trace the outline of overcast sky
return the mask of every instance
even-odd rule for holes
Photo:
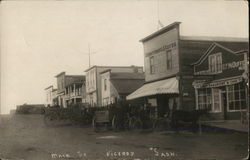
[[[55,75],[63,71],[67,74],[85,74],[84,70],[88,68],[88,44],[90,44],[91,51],[99,51],[91,57],[91,65],[138,65],[143,66],[143,51],[142,44],[138,41],[157,30],[157,1],[149,0],[145,1],[141,0],[135,1],[104,1],[93,1],[5,1],[1,2],[0,16],[1,52],[1,106],[2,113],[7,113],[11,108],[15,108],[17,104],[30,103],[44,103],[45,98],[44,89],[51,84],[56,85],[56,80]],[[231,1],[159,1],[159,18],[163,25],[167,25],[175,21],[181,21],[181,31],[182,35],[213,36],[248,37],[248,9],[247,2]]]

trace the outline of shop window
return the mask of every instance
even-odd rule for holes
[[[221,98],[220,93],[221,95],[220,91],[221,90],[217,88],[213,88],[213,106],[212,111],[215,112],[221,112]]]
[[[166,54],[167,56],[167,70],[172,69],[172,54],[171,50],[168,50]]]
[[[217,53],[217,54],[210,55],[209,58],[209,68],[212,73],[221,73],[222,71],[222,55],[221,53]]]
[[[203,89],[199,89],[198,92],[198,109],[207,109],[211,110],[212,108],[212,102],[211,93],[211,89],[209,88],[205,88]]]
[[[156,98],[150,98],[152,99],[148,99],[148,103],[152,106],[157,106],[157,102]]]
[[[230,111],[235,111],[242,110],[246,109],[246,95],[243,83],[244,82],[228,86],[228,100],[229,104],[228,109]]]
[[[151,57],[150,58],[150,74],[154,74],[155,72],[154,58],[153,56]]]

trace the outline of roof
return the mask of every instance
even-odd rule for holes
[[[197,48],[197,44],[199,46],[203,46],[203,52],[204,52],[214,43],[220,44],[221,45],[235,52],[237,51],[244,50],[250,50],[248,49],[249,45],[249,42],[245,40],[247,39],[242,38],[241,40],[243,41],[240,41],[240,39],[236,38],[235,41],[231,41],[234,39],[230,38],[226,40],[226,37],[220,39],[216,39],[216,36],[213,40],[213,37],[209,37],[211,38],[206,40],[204,39],[200,39],[202,40],[196,39],[195,40],[191,38],[192,39],[181,39],[181,45],[183,46],[185,45],[187,47],[193,47],[194,49]],[[237,39],[239,40],[236,40]]]
[[[248,45],[249,43],[245,41],[243,42],[222,41],[210,41],[213,39],[209,40],[201,40],[195,39],[197,40],[191,39],[187,39],[183,40],[184,39],[180,40],[180,48],[181,52],[185,52],[185,55],[191,55],[185,57],[185,61],[182,61],[187,65],[191,64],[199,60],[207,51],[211,46],[212,45],[215,43],[225,47],[233,51],[233,52],[246,51],[248,50]]]
[[[101,72],[99,73],[101,74],[111,71],[111,69],[107,69]]]
[[[111,71],[110,79],[118,79],[123,80],[121,79],[128,80],[139,79],[144,80],[145,78],[145,77],[144,73],[136,73],[120,72],[116,72],[112,73]]]
[[[83,76],[75,75],[69,75],[65,77],[67,78],[66,81],[66,86],[65,84],[66,87],[73,84],[83,84],[85,80],[85,76],[81,75]]]
[[[93,68],[132,68],[130,67],[142,68],[142,66],[137,66],[133,65],[129,66],[99,66],[95,65],[85,70],[85,72],[86,72],[92,69]]]
[[[46,90],[50,88],[53,88],[53,85],[51,85],[47,87],[43,90]]]
[[[56,77],[61,76],[59,75],[65,74],[65,71],[64,71],[60,73],[55,76]]]
[[[66,75],[66,77],[80,77],[84,79],[85,79],[85,75]]]
[[[227,42],[248,42],[248,38],[236,37],[222,37],[206,36],[180,36],[181,41],[182,40],[186,40],[201,41],[215,41],[220,42],[218,41]]]
[[[112,79],[110,80],[113,85],[117,91],[119,95],[120,94],[129,94],[133,92],[139,88],[144,84],[144,79]]]
[[[240,43],[234,44],[236,43],[231,43],[221,42],[220,44],[215,42],[211,44],[209,48],[205,51],[203,53],[199,58],[198,60],[191,64],[192,65],[196,65],[200,63],[201,63],[202,60],[208,56],[209,52],[215,48],[215,47],[219,47],[229,51],[230,52],[237,54],[238,52],[238,54],[243,52],[244,51],[248,51],[248,43]],[[222,44],[224,45],[221,45]],[[225,47],[226,46],[228,47]]]
[[[144,42],[149,40],[161,34],[171,30],[172,29],[176,27],[178,27],[181,22],[176,22],[172,23],[169,25],[165,27],[164,27],[161,29],[155,32],[144,38],[140,40],[140,42]]]
[[[171,78],[163,80],[150,83],[145,84],[134,92],[132,94],[128,95],[126,99],[129,100],[135,99],[137,98],[149,96],[159,94],[177,94],[179,93],[178,80],[177,81],[176,77],[172,77],[174,78]]]

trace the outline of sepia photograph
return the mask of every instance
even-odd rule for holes
[[[0,0],[0,160],[245,160],[249,159],[249,6],[249,2],[245,0]]]

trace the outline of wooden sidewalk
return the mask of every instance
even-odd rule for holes
[[[220,121],[201,121],[201,124],[204,125],[212,127],[215,127],[225,129],[237,131],[244,132],[248,132],[249,130],[249,125],[248,123],[244,124],[239,120],[222,120]]]

